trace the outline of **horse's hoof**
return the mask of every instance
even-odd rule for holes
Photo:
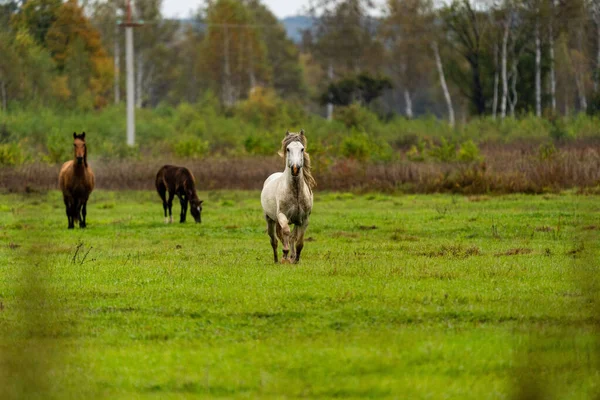
[[[165,218],[164,223],[166,224],[170,223],[169,222],[168,218]]]
[[[282,259],[281,262],[281,264],[290,264],[290,260],[286,259]]]

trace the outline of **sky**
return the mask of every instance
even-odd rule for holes
[[[263,2],[279,19],[291,16],[302,14],[308,5],[308,0],[263,0]],[[163,3],[163,13],[167,18],[180,17],[189,17],[191,12],[196,11],[201,4],[203,4],[203,0],[165,0]],[[376,1],[376,3],[382,4],[383,0]]]

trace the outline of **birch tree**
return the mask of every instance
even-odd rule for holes
[[[207,28],[202,47],[205,71],[210,79],[209,84],[219,93],[222,103],[227,106],[232,106],[240,99],[247,96],[251,88],[251,70],[255,80],[266,85],[270,84],[270,71],[267,59],[267,51],[251,13],[245,4],[234,0],[219,0],[210,3],[206,11],[206,20]],[[250,47],[253,52],[248,52]]]
[[[433,20],[431,0],[388,0],[387,15],[382,25],[381,34],[388,50],[386,66],[393,76],[397,86],[402,88],[405,108],[405,114],[407,118],[413,118],[414,114],[413,105],[413,94],[424,81],[424,73],[428,70],[427,65],[431,64],[430,39],[424,32],[429,29]]]
[[[514,12],[514,9],[512,1],[507,1],[504,5],[502,25],[501,63],[502,94],[500,105],[501,113],[501,119],[505,119],[506,115],[508,98],[508,73],[507,69],[508,59],[508,45],[512,24]]]
[[[441,85],[446,103],[447,108],[448,112],[448,117],[450,126],[455,127],[455,118],[453,105],[451,96],[446,82],[444,70],[439,51],[439,47],[437,41],[432,41],[432,48],[434,55]]]
[[[490,25],[487,17],[483,12],[476,10],[470,0],[454,0],[450,5],[444,9],[442,15],[445,27],[449,35],[449,41],[456,53],[463,57],[470,68],[471,82],[471,87],[467,95],[470,100],[477,115],[484,115],[486,110],[486,98],[484,93],[483,78],[483,59],[485,51],[484,42],[488,32],[486,25]]]

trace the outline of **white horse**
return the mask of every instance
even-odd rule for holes
[[[282,150],[279,154],[285,157],[285,171],[271,174],[265,181],[261,195],[261,201],[267,223],[267,227],[274,256],[274,262],[278,263],[277,247],[277,236],[282,243],[283,247],[283,254],[282,263],[299,262],[304,240],[304,235],[307,228],[313,204],[313,195],[312,190],[315,185],[310,169],[310,156],[305,152],[306,138],[303,130],[299,133],[293,133],[287,132],[282,142]],[[290,231],[290,224],[294,224],[294,231]]]

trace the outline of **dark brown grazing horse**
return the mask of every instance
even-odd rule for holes
[[[172,202],[175,195],[180,199],[181,208],[180,223],[185,223],[188,203],[190,203],[190,211],[197,224],[201,222],[202,205],[203,201],[198,198],[195,187],[195,179],[193,175],[187,168],[170,165],[165,165],[158,171],[155,183],[157,191],[163,202],[163,206],[165,218],[165,223],[173,222],[172,213]],[[167,190],[169,195],[167,201],[166,194]],[[167,208],[169,215],[169,219],[167,219]]]
[[[79,221],[80,228],[86,228],[86,216],[87,212],[86,207],[89,196],[94,189],[95,179],[94,175],[87,162],[87,149],[85,141],[85,131],[81,135],[73,134],[73,139],[74,159],[66,162],[62,165],[59,175],[59,186],[62,192],[68,219],[68,228],[73,230],[75,221]]]

